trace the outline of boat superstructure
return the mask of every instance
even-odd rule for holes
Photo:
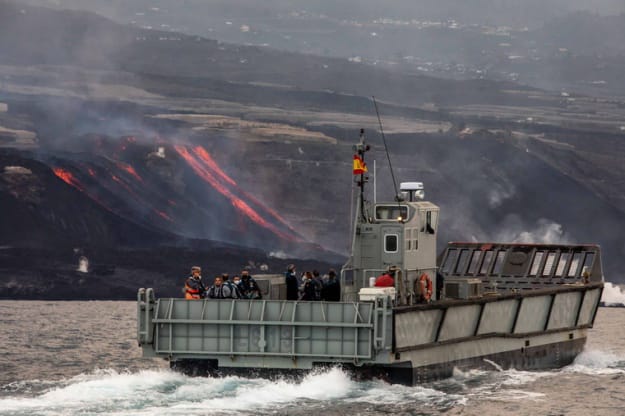
[[[355,180],[359,191],[352,236],[352,252],[341,272],[341,302],[285,301],[284,277],[257,278],[263,291],[263,300],[221,299],[188,300],[173,298],[156,299],[152,288],[138,291],[138,341],[145,355],[167,358],[174,367],[188,372],[272,374],[276,372],[307,371],[318,366],[340,365],[362,375],[381,377],[392,382],[412,384],[450,375],[454,367],[488,367],[494,365],[524,369],[557,367],[569,364],[584,346],[588,328],[592,327],[603,288],[603,277],[600,248],[596,245],[561,245],[452,242],[438,258],[436,249],[440,209],[434,204],[424,200],[423,184],[416,182],[402,184],[403,196],[387,203],[368,203],[365,198],[366,169],[361,169]],[[371,287],[373,278],[389,270],[395,271],[394,287]],[[355,148],[361,168],[367,148],[363,134]]]

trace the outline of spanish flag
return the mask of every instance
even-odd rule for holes
[[[367,172],[367,167],[365,163],[362,159],[358,154],[355,154],[353,158],[353,174],[356,175],[363,174]]]

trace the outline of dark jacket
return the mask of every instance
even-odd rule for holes
[[[239,287],[241,294],[241,298],[254,299],[262,299],[262,295],[259,287],[256,281],[251,276],[248,278],[244,278],[242,275],[239,283]]]
[[[300,293],[299,300],[308,301],[312,301],[317,300],[316,295],[317,291],[316,290],[316,282],[312,279],[305,279],[300,288]]]
[[[315,300],[322,300],[322,293],[324,285],[323,279],[319,276],[315,276],[313,277],[313,281],[315,288]]]
[[[341,289],[339,280],[335,278],[329,278],[325,283],[322,292],[322,297],[323,301],[336,302],[340,301]]]
[[[287,300],[298,300],[299,295],[298,290],[298,283],[297,278],[295,273],[291,271],[287,271],[285,274],[285,279],[287,296]]]

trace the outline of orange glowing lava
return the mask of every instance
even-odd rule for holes
[[[256,198],[248,193],[244,191],[241,191],[245,197],[251,200],[258,205],[262,206],[265,211],[266,211],[277,220],[280,222],[290,230],[294,232],[296,231],[274,210],[273,209],[266,206],[260,201]]]
[[[72,173],[65,169],[61,168],[53,168],[54,174],[68,184],[74,187],[83,192],[84,192],[84,188],[82,184],[75,177]]]
[[[114,174],[111,174],[111,178],[117,183],[125,189],[133,198],[139,202],[143,202],[141,198],[134,192],[130,186],[119,177]]]
[[[117,161],[116,164],[119,168],[125,171],[131,175],[136,179],[141,182],[143,182],[143,180],[132,166],[120,161]]]
[[[209,169],[215,172],[219,177],[232,185],[236,185],[236,182],[231,178],[221,169],[210,155],[203,147],[197,146],[194,150],[194,152],[201,160],[205,162]]]
[[[70,172],[67,169],[55,167],[57,168],[53,168],[53,173],[58,177],[71,186],[77,189],[82,192],[86,193],[90,198],[110,212],[113,212],[113,210],[101,201],[94,195],[86,190],[80,181]]]
[[[201,161],[210,166],[200,155],[200,160],[196,159],[185,146],[177,145],[173,146],[180,155],[191,167],[196,173],[199,176],[212,186],[217,191],[229,199],[232,205],[240,212],[259,225],[269,230],[283,239],[291,241],[295,240],[294,236],[288,235],[280,230],[260,216],[257,212],[244,201],[235,195],[220,182],[216,175],[223,179],[222,175],[227,176],[217,167],[220,174],[214,169],[204,166]],[[230,180],[225,182],[235,185],[234,181]],[[209,155],[209,159],[212,160]]]
[[[256,198],[239,188],[234,180],[225,173],[205,149],[200,146],[196,146],[193,150],[194,154],[202,160],[205,164],[205,168],[213,172],[222,179],[235,187],[238,192],[262,208],[273,217],[289,229],[295,233],[291,226],[274,210],[266,206]]]

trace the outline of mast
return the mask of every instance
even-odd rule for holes
[[[353,259],[356,240],[356,235],[359,222],[369,222],[366,207],[366,202],[364,192],[364,186],[368,179],[365,158],[365,153],[370,150],[370,146],[365,143],[365,138],[364,129],[360,129],[359,142],[352,147],[355,152],[353,167],[353,173],[356,177],[355,183],[358,188],[358,194],[355,212],[353,216],[353,221],[351,230],[352,234],[352,238],[349,258],[347,262],[343,267],[344,269],[350,267],[353,263]],[[353,196],[353,186],[352,189],[352,204],[354,203]]]
[[[361,129],[359,143],[353,147],[356,152],[355,161],[358,159],[359,166],[354,165],[354,174],[359,175],[359,177],[356,182],[359,190],[357,218],[360,215],[362,222],[368,222],[368,219],[365,204],[364,188],[365,184],[368,180],[368,176],[366,176],[367,170],[365,159],[365,153],[370,150],[370,146],[365,143],[365,138],[364,129]]]

